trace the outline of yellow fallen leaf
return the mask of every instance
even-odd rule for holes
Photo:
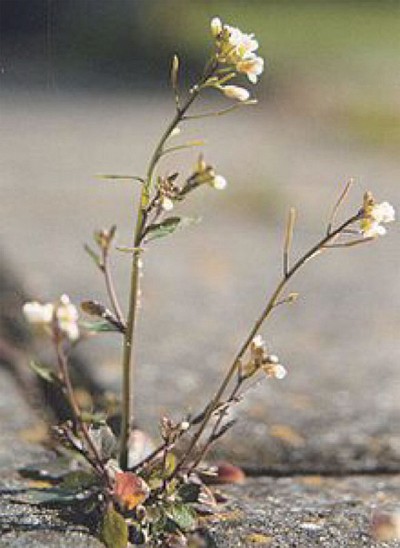
[[[268,546],[273,541],[273,537],[264,534],[258,533],[252,533],[246,537],[246,539],[249,543],[256,544],[262,544],[266,546]]]

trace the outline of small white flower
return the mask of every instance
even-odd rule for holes
[[[228,25],[224,25],[224,28],[228,31],[229,35],[228,41],[231,46],[235,47],[235,52],[238,57],[243,58],[251,54],[258,49],[258,42],[254,38],[254,34],[248,34],[244,33],[237,28]]]
[[[387,232],[386,228],[381,225],[377,222],[368,222],[368,225],[361,229],[362,231],[363,237],[368,238],[373,238],[379,236],[384,236]]]
[[[238,72],[245,74],[252,83],[256,83],[259,75],[264,71],[264,63],[263,59],[255,54],[259,45],[253,34],[243,33],[240,29],[221,23],[220,19],[214,18],[211,23],[212,32],[216,40],[217,58],[220,63],[231,66]]]
[[[278,356],[272,354],[268,356],[268,362],[271,364],[279,364],[279,360]]]
[[[59,329],[66,334],[69,339],[73,341],[79,338],[79,329],[78,324],[79,314],[77,308],[70,301],[69,297],[65,294],[61,296],[59,304],[56,307],[56,317]]]
[[[278,380],[281,380],[285,378],[287,374],[287,372],[286,368],[282,365],[278,363],[279,364],[270,364],[263,366],[264,371],[268,377],[274,378]]]
[[[264,60],[260,57],[254,55],[253,57],[246,58],[238,62],[236,66],[238,72],[245,74],[248,78],[253,84],[257,83],[258,78],[262,73],[264,69]]]
[[[247,89],[237,86],[232,85],[228,85],[220,88],[223,93],[226,97],[240,101],[245,101],[249,99],[250,95],[249,91]]]
[[[387,202],[383,202],[379,204],[376,204],[372,207],[371,216],[377,223],[387,223],[395,221],[395,211],[392,205]]]
[[[214,17],[211,21],[210,27],[211,25],[211,31],[213,36],[216,37],[221,33],[222,29],[222,23],[219,17]]]
[[[162,209],[165,211],[170,211],[173,209],[174,205],[173,201],[169,198],[165,196],[162,198],[161,205]]]
[[[28,322],[34,324],[47,324],[51,323],[53,316],[54,310],[54,306],[49,303],[43,305],[36,301],[28,302],[23,305],[23,312]]]
[[[274,377],[279,380],[281,380],[285,378],[287,374],[287,370],[286,369],[283,365],[279,364],[276,364],[274,367]]]
[[[211,184],[216,190],[222,190],[226,188],[227,186],[227,181],[224,177],[220,175],[217,175],[212,179]]]
[[[171,139],[172,138],[180,135],[181,133],[181,129],[179,127],[175,127],[170,134]]]
[[[253,338],[252,343],[253,344],[255,348],[264,348],[265,346],[265,342],[260,334],[258,334]]]
[[[183,421],[180,423],[180,427],[181,431],[185,431],[189,429],[190,427],[190,423],[187,421]]]
[[[62,295],[58,303],[51,303],[41,304],[37,302],[26,302],[23,307],[23,312],[27,320],[32,324],[44,327],[49,333],[54,320],[60,331],[64,333],[71,341],[75,340],[79,338],[79,331],[78,322],[79,316],[77,308],[70,302],[68,295]]]
[[[380,223],[387,223],[395,221],[395,211],[392,205],[387,202],[376,203],[371,193],[367,191],[364,196],[363,207],[363,216],[360,222],[360,231],[365,238],[373,238],[378,236],[382,236],[386,234],[386,229]]]

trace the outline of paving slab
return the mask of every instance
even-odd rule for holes
[[[231,182],[226,193],[201,193],[193,203],[189,212],[203,215],[203,223],[177,235],[173,241],[156,243],[145,259],[138,378],[137,419],[141,427],[155,433],[157,420],[161,413],[180,415],[203,407],[279,276],[284,218],[289,204],[296,204],[300,211],[295,242],[296,253],[307,248],[323,231],[319,220],[327,218],[341,182],[349,175],[359,176],[355,208],[364,188],[372,187],[379,198],[400,204],[400,162],[381,151],[366,151],[346,142],[336,142],[306,120],[290,120],[281,109],[269,108],[228,118],[223,128],[208,122],[188,131],[188,137],[209,134],[211,157]],[[283,382],[269,381],[251,391],[242,406],[240,422],[215,455],[261,470],[278,472],[399,470],[400,456],[400,392],[398,331],[400,320],[398,303],[400,298],[398,228],[395,224],[387,237],[374,244],[321,257],[290,286],[301,294],[299,302],[291,308],[280,307],[262,335],[290,372]],[[167,119],[169,104],[164,98],[63,96],[41,97],[12,95],[4,98],[2,153],[2,251],[38,299],[51,299],[66,291],[75,300],[103,297],[102,283],[82,251],[82,241],[88,241],[94,227],[119,225],[118,244],[130,244],[131,186],[94,182],[93,173],[142,171],[161,120]],[[84,345],[99,383],[118,392],[120,342],[116,336],[105,336],[97,347],[95,340]],[[128,258],[120,255],[115,261],[117,285],[126,291]],[[253,136],[248,150],[237,137],[238,123],[242,134]]]
[[[400,476],[356,476],[344,479],[311,476],[305,477],[275,479],[265,478],[248,481],[246,485],[232,487],[227,490],[235,500],[228,506],[222,520],[211,528],[210,536],[217,546],[236,547],[261,546],[272,548],[356,547],[385,548],[400,546],[400,540],[378,541],[373,537],[371,525],[373,516],[393,513],[398,510],[400,483]]]

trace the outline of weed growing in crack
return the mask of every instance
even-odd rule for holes
[[[137,210],[132,241],[129,246],[115,247],[116,226],[95,232],[94,247],[86,246],[87,252],[104,278],[109,304],[88,300],[81,303],[81,309],[91,320],[84,320],[66,295],[51,303],[27,302],[24,307],[25,316],[32,325],[47,333],[54,347],[56,359],[54,369],[33,362],[32,366],[39,376],[58,387],[70,408],[70,420],[52,428],[58,452],[69,464],[52,478],[48,489],[30,489],[23,495],[26,502],[41,504],[78,504],[83,514],[98,516],[98,535],[108,548],[125,548],[129,543],[155,546],[202,545],[197,533],[201,515],[218,512],[218,502],[206,482],[215,472],[204,464],[208,451],[233,425],[229,412],[246,394],[247,388],[260,378],[283,379],[288,372],[264,341],[260,331],[278,305],[295,303],[297,293],[288,292],[288,284],[306,264],[324,252],[351,247],[372,241],[387,232],[383,225],[394,220],[394,210],[388,202],[377,203],[370,192],[365,193],[363,201],[347,219],[337,222],[341,205],[348,195],[352,181],[347,184],[336,204],[322,236],[299,258],[292,260],[292,243],[296,214],[291,208],[287,221],[282,257],[282,276],[244,339],[215,392],[199,413],[176,422],[165,416],[159,421],[160,442],[152,448],[143,432],[133,429],[135,385],[135,358],[138,341],[136,337],[143,263],[155,240],[166,237],[196,220],[172,213],[195,192],[205,189],[224,190],[227,180],[201,154],[197,159],[192,172],[186,175],[177,170],[169,174],[162,171],[161,160],[170,153],[199,146],[199,141],[175,144],[183,125],[193,119],[219,116],[256,103],[247,88],[233,84],[241,74],[255,85],[264,68],[263,59],[256,54],[258,43],[252,34],[246,34],[214,18],[211,23],[213,50],[198,81],[185,92],[180,89],[180,62],[176,55],[172,60],[171,83],[175,99],[175,112],[155,148],[144,175],[103,175],[105,179],[133,181]],[[69,356],[74,347],[88,334],[114,331],[122,336],[120,423],[119,432],[111,430],[108,409],[86,410],[79,402],[70,377]],[[131,256],[131,290],[126,297],[126,317],[113,280],[110,257],[115,248]],[[222,110],[192,115],[191,108],[204,91],[210,87],[234,102]],[[219,471],[222,481],[242,479],[240,470],[230,467]],[[32,475],[39,470],[33,466],[24,471]]]

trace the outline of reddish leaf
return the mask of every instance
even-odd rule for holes
[[[217,471],[216,476],[212,479],[212,483],[221,484],[239,484],[245,481],[246,477],[243,471],[240,467],[233,465],[227,462],[222,462],[217,465]]]
[[[115,478],[114,495],[119,504],[128,510],[131,510],[146,500],[149,495],[150,491],[148,486],[144,480],[132,472],[121,472],[116,474]]]

